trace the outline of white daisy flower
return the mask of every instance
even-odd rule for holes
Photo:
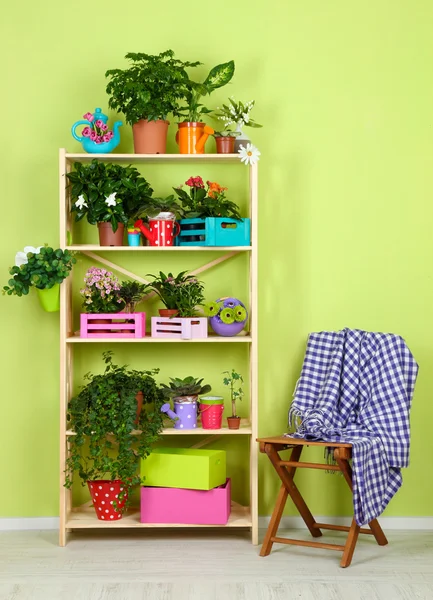
[[[248,143],[246,146],[240,145],[240,148],[238,152],[240,156],[242,162],[247,165],[252,165],[257,163],[261,154],[259,150],[252,144]]]
[[[116,206],[116,202],[115,197],[116,197],[116,193],[113,193],[106,197],[105,203],[110,207],[111,206]]]
[[[84,206],[85,207],[87,208],[88,206],[83,195],[80,195],[75,203],[75,206],[80,210],[82,210]]]
[[[40,246],[36,248],[31,246],[24,247],[24,250],[22,251],[17,252],[15,258],[15,265],[19,267],[23,265],[28,263],[27,254],[27,253],[31,253],[38,254],[43,246]]]

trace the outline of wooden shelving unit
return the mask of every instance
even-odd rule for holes
[[[203,272],[240,253],[249,253],[249,295],[250,331],[244,335],[228,338],[211,335],[205,339],[182,340],[165,338],[152,338],[147,335],[143,339],[81,338],[73,329],[72,304],[72,278],[67,278],[61,286],[60,336],[60,518],[59,545],[65,546],[67,532],[76,529],[95,528],[152,528],[227,527],[250,528],[253,545],[258,543],[258,475],[257,466],[258,450],[256,440],[258,436],[258,419],[257,344],[258,340],[257,321],[257,228],[258,172],[257,165],[246,167],[241,164],[237,154],[224,155],[220,154],[188,155],[173,154],[157,155],[115,154],[104,155],[96,154],[69,154],[62,148],[59,155],[60,192],[60,247],[81,252],[90,258],[137,281],[146,282],[143,278],[115,264],[103,256],[107,252],[211,252],[220,254],[217,258],[191,271],[194,275]],[[229,521],[226,526],[148,524],[140,522],[138,509],[131,509],[120,521],[106,522],[98,520],[89,502],[80,507],[73,507],[71,491],[64,488],[65,476],[64,472],[68,449],[68,439],[75,433],[67,429],[67,407],[73,390],[73,355],[83,343],[127,344],[134,343],[188,343],[246,343],[249,355],[249,382],[250,392],[249,419],[242,419],[240,430],[230,430],[226,427],[216,430],[177,430],[168,426],[163,431],[163,436],[192,436],[196,441],[192,447],[199,448],[221,437],[232,436],[247,436],[249,443],[250,506],[242,506],[232,501],[232,511]],[[138,247],[102,247],[92,244],[68,245],[68,232],[72,231],[71,203],[66,188],[67,182],[66,173],[70,171],[74,162],[89,162],[95,158],[104,161],[130,164],[145,163],[192,163],[237,164],[239,169],[249,169],[249,215],[251,219],[251,247],[185,247],[159,248],[146,246]]]

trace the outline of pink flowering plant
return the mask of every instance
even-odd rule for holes
[[[205,185],[201,176],[191,177],[184,183],[190,191],[183,190],[183,186],[173,188],[180,200],[188,218],[224,217],[240,219],[239,207],[225,196],[225,192],[229,188],[220,186],[217,182],[207,181]]]
[[[107,125],[103,121],[99,119],[95,120],[92,113],[88,112],[82,117],[89,122],[89,126],[86,126],[82,131],[82,135],[89,138],[97,144],[108,142],[113,138],[114,134],[112,130],[109,130]]]
[[[85,287],[79,290],[83,297],[83,307],[85,312],[99,314],[120,312],[124,303],[119,294],[120,288],[120,284],[118,279],[111,271],[94,267],[90,267],[87,272],[84,279]]]
[[[197,315],[196,307],[203,305],[204,299],[204,284],[192,275],[186,275],[187,271],[184,271],[175,276],[171,273],[165,274],[160,271],[159,276],[148,274],[155,279],[150,285],[157,294],[167,309],[177,309],[180,317],[193,317]]]

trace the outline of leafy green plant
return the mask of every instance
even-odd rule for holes
[[[148,218],[152,218],[156,217],[159,213],[164,212],[171,212],[178,219],[183,218],[185,212],[182,206],[180,205],[178,200],[172,194],[164,198],[154,197],[148,199],[146,205],[142,208],[141,216],[145,216]]]
[[[154,279],[151,285],[167,309],[177,309],[179,317],[192,317],[196,316],[196,307],[203,304],[204,300],[204,287],[202,282],[192,275],[186,275],[187,271],[184,271],[175,276],[171,272],[166,275],[161,271],[158,276],[149,274]]]
[[[88,481],[105,479],[120,480],[125,484],[127,494],[130,487],[142,483],[142,478],[137,474],[138,458],[144,458],[150,454],[153,443],[158,440],[163,426],[162,414],[160,410],[163,402],[163,396],[154,378],[160,369],[136,371],[112,363],[112,352],[104,352],[105,371],[101,374],[86,373],[85,379],[88,383],[69,402],[67,419],[69,426],[76,434],[69,437],[70,453],[66,462],[66,488],[72,487],[74,473],[78,472],[83,484]],[[143,407],[137,421],[137,401],[136,397],[139,392],[143,392]]]
[[[244,103],[240,101],[236,102],[234,98],[230,96],[228,105],[223,104],[222,107],[217,109],[219,112],[214,113],[215,118],[221,120],[226,128],[235,125],[240,130],[245,126],[255,128],[259,128],[263,127],[252,119],[251,120],[250,113],[255,105],[255,101],[251,101]]]
[[[85,286],[80,291],[83,297],[83,308],[85,312],[97,314],[112,313],[118,313],[122,308],[123,302],[119,295],[120,289],[119,279],[110,271],[95,267],[90,267],[87,271],[84,280]]]
[[[138,217],[153,191],[150,185],[137,169],[131,165],[126,167],[116,164],[106,164],[94,159],[88,164],[74,162],[74,170],[67,174],[72,201],[71,211],[75,214],[75,221],[78,222],[86,216],[89,223],[94,225],[100,222],[110,222],[115,233],[120,222],[126,225]]]
[[[236,400],[242,400],[244,393],[241,386],[244,382],[243,377],[233,369],[230,371],[224,371],[223,374],[228,375],[223,378],[223,383],[230,388],[230,395],[232,407],[232,417],[238,417],[236,410]]]
[[[13,276],[4,287],[2,293],[9,295],[16,295],[20,297],[28,294],[31,287],[39,289],[50,289],[56,284],[61,284],[71,271],[73,266],[77,262],[71,251],[59,249],[55,250],[47,245],[38,248],[26,247],[24,252],[18,252],[16,259],[16,264],[9,269],[9,274]]]
[[[186,105],[178,113],[182,114],[184,122],[200,122],[204,115],[213,112],[204,106],[200,101],[203,96],[209,95],[215,90],[228,84],[234,75],[235,68],[235,64],[233,60],[217,65],[211,69],[205,80],[201,83],[188,80],[187,84]]]
[[[226,187],[222,187],[216,182],[206,181],[207,188],[206,189],[202,178],[198,177],[191,177],[184,183],[190,188],[189,191],[184,190],[182,186],[173,189],[180,199],[185,210],[185,217],[190,218],[223,217],[241,219],[238,206],[233,202],[227,199],[225,195]]]
[[[212,387],[208,384],[202,386],[203,379],[197,379],[191,376],[189,376],[183,379],[175,378],[170,378],[169,384],[161,384],[161,388],[164,398],[170,399],[178,397],[202,395],[210,392]]]
[[[137,305],[141,302],[145,296],[151,289],[150,285],[142,284],[136,281],[122,281],[120,287],[118,294],[120,299],[124,302],[125,306],[124,312],[129,313],[134,313]]]
[[[184,68],[198,66],[200,62],[184,62],[176,59],[172,50],[168,50],[157,55],[150,55],[142,53],[129,53],[125,56],[133,65],[129,68],[124,70],[118,69],[108,70],[105,75],[110,79],[106,89],[107,93],[111,96],[109,100],[109,107],[124,114],[127,122],[132,125],[143,119],[151,120],[166,119],[169,114],[179,117],[179,101],[184,99],[189,92],[188,81],[190,80]]]

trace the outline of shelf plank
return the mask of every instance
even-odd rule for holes
[[[247,252],[252,250],[252,246],[188,246],[168,247],[146,246],[139,246],[135,247],[131,246],[104,246],[88,244],[78,244],[74,245],[69,245],[64,248],[71,251],[82,251],[111,252],[115,251],[126,252],[153,252],[157,251],[168,252],[200,252],[204,251],[219,252]]]
[[[194,162],[206,162],[237,163],[241,165],[239,154],[147,154],[98,154],[76,153],[66,153],[65,156],[67,162],[81,162],[85,163],[90,162],[94,159],[104,160],[108,162],[137,163],[151,162],[155,163],[178,162],[183,162],[187,163]]]
[[[151,337],[150,334],[143,338],[81,338],[77,335],[66,337],[66,343],[147,343],[251,343],[252,337],[248,335],[243,336],[239,335],[231,337],[226,337],[214,335],[210,335],[206,338],[188,339],[188,340],[176,338],[159,338]]]
[[[166,427],[162,430],[162,435],[179,436],[186,436],[190,435],[197,436],[209,436],[216,435],[214,436],[229,435],[251,435],[252,431],[251,424],[249,419],[241,419],[241,424],[240,429],[236,430],[229,429],[228,427],[223,427],[219,429],[204,429],[200,427],[196,429],[182,430],[175,429],[169,422],[165,423]],[[76,435],[74,431],[70,430],[66,430],[66,436],[68,437]],[[140,433],[138,430],[134,430],[132,434],[133,435]]]
[[[140,512],[138,508],[132,508],[118,521],[102,521],[98,520],[93,507],[82,507],[74,509],[70,513],[66,522],[66,528],[73,529],[84,529],[93,528],[97,529],[104,528],[111,528],[115,529],[122,528],[209,528],[216,527],[220,528],[233,527],[252,527],[252,522],[249,507],[244,507],[232,501],[232,510],[227,525],[208,525],[186,524],[164,524],[140,523]]]

